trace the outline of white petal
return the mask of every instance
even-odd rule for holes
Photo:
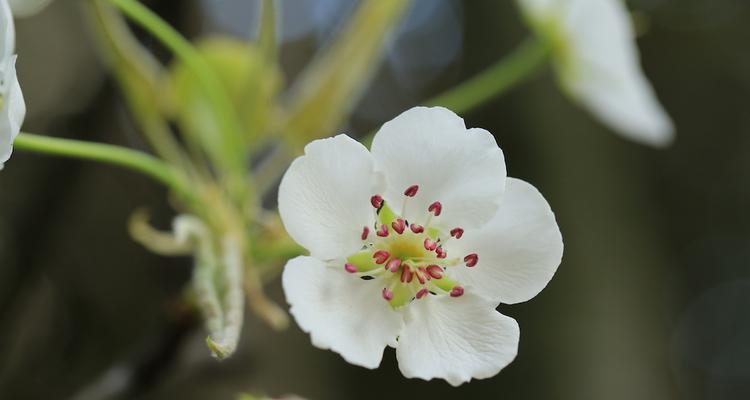
[[[0,59],[5,60],[12,56],[14,52],[15,42],[15,30],[13,16],[10,8],[6,0],[0,0]]]
[[[476,252],[479,256],[479,263],[471,268],[460,265],[449,270],[450,277],[465,285],[468,291],[475,291],[486,298],[499,302],[510,304],[526,301],[537,295],[549,282],[559,266],[563,251],[562,237],[552,211],[544,198],[534,186],[516,178],[508,178],[503,203],[494,218],[479,231],[466,231],[461,239],[449,242],[448,252],[454,256],[462,256]]]
[[[13,141],[19,133],[25,116],[26,110],[25,103],[17,77],[15,67],[15,56],[12,56],[2,67],[0,73],[6,81],[7,91],[2,97],[2,109],[0,109],[0,169],[2,169],[3,165],[10,157],[12,150]]]
[[[14,17],[25,17],[30,16],[37,13],[47,6],[52,0],[7,0],[13,13]]]
[[[405,216],[408,220],[421,223],[427,215],[427,208],[433,201],[441,201],[443,208],[442,216],[432,221],[444,228],[480,226],[493,216],[501,200],[505,184],[506,171],[503,153],[490,133],[481,129],[466,129],[463,120],[448,109],[437,107],[414,107],[383,125],[374,137],[372,151],[378,170],[384,172],[388,185],[385,196],[397,213],[401,211],[404,189],[415,184],[419,185],[419,191],[416,196],[408,201]]]
[[[286,264],[282,279],[287,302],[291,305],[290,311],[303,331],[310,333],[313,345],[322,349],[330,349],[340,354],[347,362],[368,368],[375,368],[380,364],[384,348],[388,345],[393,345],[403,325],[403,317],[391,308],[381,295],[382,287],[378,286],[377,280],[366,281],[347,273],[341,268],[326,267],[321,261],[311,257],[297,257]]]
[[[374,218],[374,212],[369,198],[380,190],[370,154],[364,146],[344,134],[331,138],[313,141],[305,147],[305,155],[296,159],[285,174],[279,189],[279,211],[285,227],[290,236],[298,243],[310,251],[313,256],[323,259],[332,259],[349,255],[358,250],[362,244],[360,237],[363,227],[371,225]]]
[[[673,124],[656,97],[653,89],[643,73],[630,17],[621,0],[519,0],[519,4],[533,22],[537,29],[549,29],[544,34],[558,34],[562,37],[552,39],[564,43],[558,50],[558,71],[563,86],[573,97],[603,122],[617,132],[630,139],[647,144],[657,146],[667,145],[673,140],[674,134]]]
[[[493,303],[469,292],[458,298],[446,296],[428,296],[422,300],[414,301],[408,306],[405,313],[406,323],[397,347],[397,357],[401,371],[407,378],[419,378],[427,380],[441,378],[456,386],[469,381],[473,378],[480,379],[492,377],[511,362],[517,354],[519,339],[519,327],[515,320],[496,312]]]

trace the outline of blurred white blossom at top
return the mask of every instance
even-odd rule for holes
[[[653,146],[662,146],[670,144],[674,136],[673,124],[656,97],[653,89],[641,70],[639,53],[635,41],[633,25],[628,12],[621,0],[517,0],[527,20],[537,34],[551,46],[558,78],[565,91],[578,102],[615,131],[629,139]]]

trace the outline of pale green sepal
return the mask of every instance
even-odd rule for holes
[[[346,262],[352,264],[356,266],[358,271],[363,272],[367,272],[373,270],[377,268],[384,268],[383,265],[376,264],[372,256],[372,250],[363,250],[347,258]]]
[[[456,286],[458,286],[458,282],[452,280],[444,276],[443,277],[439,279],[434,279],[434,277],[431,281],[434,285],[447,292],[449,292]]]
[[[391,223],[399,217],[395,213],[389,206],[387,202],[384,203],[380,210],[378,214],[378,219],[381,224],[385,224],[390,226]]]
[[[389,302],[392,308],[397,309],[407,304],[411,301],[414,296],[412,291],[409,286],[399,284],[394,287],[393,292],[393,298]]]

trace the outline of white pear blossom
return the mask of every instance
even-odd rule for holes
[[[283,286],[292,314],[301,328],[310,334],[314,346],[339,352],[349,363],[369,368],[379,366],[385,346],[395,347],[400,369],[405,376],[424,379],[443,378],[453,385],[493,376],[516,357],[520,331],[516,321],[495,311],[499,303],[521,303],[537,295],[551,279],[561,260],[563,244],[555,218],[544,198],[530,183],[507,177],[503,153],[490,133],[481,129],[467,129],[462,119],[444,107],[410,109],[383,126],[375,136],[371,150],[345,135],[314,141],[305,148],[305,154],[294,161],[280,184],[279,209],[284,225],[291,237],[311,253],[288,261],[283,274]]]
[[[568,94],[614,130],[629,139],[654,146],[668,145],[673,140],[674,130],[671,120],[658,101],[653,89],[641,70],[639,54],[635,41],[634,29],[627,10],[621,0],[517,0],[524,15],[537,34],[551,46],[557,74],[561,85]]]
[[[23,17],[27,17],[35,14],[39,12],[51,3],[51,0],[7,0],[9,4],[14,16],[19,18]]]
[[[0,170],[11,155],[13,141],[20,131],[21,125],[25,116],[26,107],[16,73],[15,66],[16,57],[14,53],[15,39],[15,31],[13,19],[7,0],[0,0]]]

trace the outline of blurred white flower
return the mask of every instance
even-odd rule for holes
[[[52,0],[7,0],[9,4],[14,16],[19,18],[24,17],[30,16],[37,13],[47,6]]]
[[[13,16],[6,0],[0,0],[0,170],[11,155],[13,141],[20,131],[21,125],[25,116],[26,108],[17,77],[15,67],[16,56],[14,55],[15,35]]]
[[[632,140],[655,146],[662,146],[670,144],[674,136],[673,124],[655,96],[653,89],[642,72],[631,19],[621,0],[517,0],[527,20],[539,36],[551,46],[558,77],[564,89],[571,96],[615,131]]]
[[[384,125],[375,136],[371,150],[345,135],[314,141],[305,148],[305,154],[294,161],[281,182],[278,208],[289,235],[312,254],[288,261],[283,274],[283,287],[293,315],[302,329],[311,334],[313,345],[339,353],[350,363],[372,369],[379,366],[385,346],[395,346],[401,372],[407,377],[446,379],[452,385],[493,376],[513,360],[517,352],[519,329],[516,321],[495,311],[497,304],[525,302],[540,292],[553,276],[561,260],[563,244],[554,216],[544,198],[531,184],[506,176],[504,157],[493,136],[483,129],[467,129],[462,119],[447,109],[418,107],[409,110]]]

